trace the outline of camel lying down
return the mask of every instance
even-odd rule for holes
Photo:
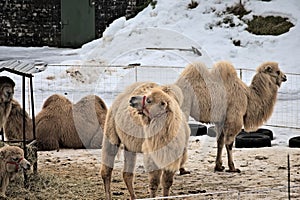
[[[15,146],[5,146],[0,149],[0,197],[5,197],[5,192],[10,180],[13,180],[17,172],[18,172],[23,169],[23,170],[27,170],[30,169],[30,163],[24,158],[24,154],[23,150],[19,147]]]
[[[123,178],[130,194],[130,199],[135,199],[135,195],[133,187],[133,179],[137,153],[145,153],[145,164],[146,168],[149,173],[150,185],[149,189],[151,197],[155,196],[162,175],[163,192],[165,196],[169,194],[169,190],[173,182],[173,177],[176,171],[180,169],[181,173],[185,173],[184,164],[187,158],[187,150],[188,138],[190,133],[186,120],[181,111],[179,106],[183,99],[181,90],[176,85],[166,86],[160,86],[154,83],[147,83],[136,83],[130,86],[116,98],[109,110],[106,119],[104,130],[104,138],[103,138],[101,174],[104,184],[106,199],[111,199],[111,193],[110,186],[115,157],[121,144],[124,146],[124,163]],[[145,96],[144,102],[140,100]]]

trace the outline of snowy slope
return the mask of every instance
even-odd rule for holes
[[[199,0],[199,6],[194,9],[187,9],[189,0],[159,0],[154,10],[150,5],[133,19],[127,20],[123,17],[116,20],[110,25],[104,33],[103,38],[90,42],[77,51],[83,61],[109,64],[116,63],[120,64],[141,63],[144,65],[167,65],[184,66],[189,62],[197,60],[207,61],[209,58],[213,61],[224,60],[230,60],[236,67],[255,68],[261,63],[268,60],[278,61],[282,67],[284,71],[295,72],[300,72],[300,68],[297,66],[300,60],[300,36],[299,38],[300,30],[298,20],[300,17],[300,8],[298,0],[274,0],[270,2],[256,1],[244,1],[246,9],[253,11],[243,18],[251,18],[252,15],[273,15],[287,17],[296,25],[287,33],[277,36],[259,36],[251,34],[245,30],[247,25],[235,16],[223,13],[226,7],[234,5],[238,1],[223,0]],[[166,51],[154,52],[145,49],[151,47],[157,47],[190,48],[192,45],[200,49],[202,53],[206,52],[208,57],[200,57],[192,53],[173,51]],[[215,25],[227,16],[231,16],[237,26],[233,28],[229,28],[224,24],[220,26]],[[241,40],[241,46],[234,46],[232,40]]]

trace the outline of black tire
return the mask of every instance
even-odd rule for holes
[[[274,138],[273,136],[273,132],[271,130],[262,128],[260,128],[255,132],[257,133],[261,133],[270,137],[271,140],[275,139]]]
[[[210,137],[216,137],[217,135],[216,130],[215,132],[215,128],[216,127],[212,126],[210,127],[209,127],[207,131],[207,135]]]
[[[289,147],[296,148],[300,148],[300,136],[295,136],[297,137],[290,138],[289,141]]]
[[[267,147],[271,147],[271,141],[270,137],[262,134],[256,133],[251,133],[245,134],[247,133],[243,133],[236,136],[235,141],[235,147],[238,148],[252,148]]]
[[[206,135],[207,133],[207,127],[203,125],[199,124],[189,124],[190,130],[191,130],[191,134],[189,135],[194,136],[199,136]]]
[[[268,136],[272,141],[274,139],[273,134],[273,132],[272,131],[268,129],[261,128],[256,131],[252,132],[247,132],[243,130],[245,129],[242,129],[240,133],[237,135],[250,134],[255,134],[253,133],[258,134],[264,135]]]

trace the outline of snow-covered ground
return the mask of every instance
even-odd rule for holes
[[[182,69],[174,68],[152,68],[148,66],[166,66],[185,67],[189,62],[200,61],[205,62],[209,68],[214,61],[227,60],[232,62],[236,68],[254,69],[264,61],[277,61],[284,72],[300,74],[300,47],[300,28],[298,20],[300,19],[300,5],[298,0],[274,0],[267,2],[256,0],[244,0],[245,7],[252,12],[244,17],[248,19],[255,15],[271,15],[287,17],[295,26],[291,28],[289,32],[278,36],[260,36],[251,34],[245,30],[247,25],[236,16],[224,13],[226,7],[234,5],[238,1],[224,0],[198,0],[199,6],[193,9],[188,9],[189,0],[159,0],[154,9],[150,5],[134,18],[127,20],[123,17],[116,20],[108,27],[101,38],[88,43],[77,49],[61,49],[45,47],[41,48],[5,47],[0,47],[0,60],[15,59],[26,61],[44,61],[50,64],[45,71],[35,75],[34,81],[36,110],[39,111],[44,100],[53,93],[59,93],[67,95],[71,100],[76,101],[86,94],[94,93],[100,96],[110,105],[116,93],[121,91],[127,85],[136,81],[153,81],[161,83],[170,83],[176,80]],[[299,75],[288,74],[288,82],[284,83],[279,91],[278,102],[273,115],[268,124],[274,124],[278,123],[293,126],[300,121],[300,98]],[[300,131],[295,129],[277,128],[272,127],[276,138],[272,145],[286,146],[289,137],[300,135]],[[217,25],[226,17],[230,17],[237,26],[229,27],[225,24]],[[243,80],[249,84],[254,72],[243,71]],[[138,63],[146,67],[125,69],[116,65],[126,66],[133,63]],[[21,100],[21,87],[16,86],[16,99]],[[241,46],[235,46],[232,40],[241,40]],[[13,77],[18,86],[22,85],[19,77]],[[201,52],[201,56],[192,50],[192,46]],[[152,48],[172,48],[172,50],[156,50]],[[77,70],[80,74],[76,79],[72,76]],[[94,65],[112,66],[103,68]]]

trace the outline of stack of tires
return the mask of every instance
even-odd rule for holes
[[[207,133],[207,127],[204,125],[199,124],[189,123],[189,128],[190,126],[191,134],[189,135],[194,136],[199,136],[206,135]]]
[[[235,141],[235,147],[238,148],[252,148],[267,147],[271,147],[271,140],[273,140],[273,132],[270,130],[261,128],[254,132],[246,132],[243,130],[236,136]]]

